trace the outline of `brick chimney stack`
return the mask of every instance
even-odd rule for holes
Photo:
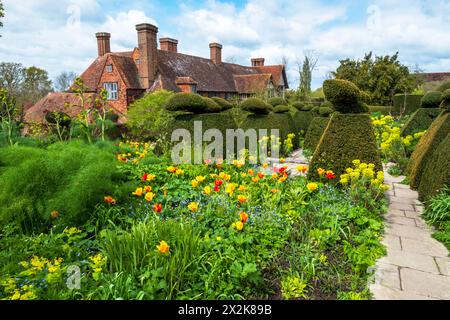
[[[252,57],[251,62],[252,67],[264,67],[265,59],[263,58],[253,58]]]
[[[144,23],[136,25],[136,29],[138,33],[138,43],[140,55],[139,71],[140,79],[141,84],[144,89],[148,89],[152,86],[154,82],[156,77],[157,63],[157,38],[158,28],[153,25]]]
[[[170,38],[162,38],[158,41],[160,41],[160,46],[161,50],[171,52],[177,53],[177,50],[178,40]]]
[[[98,49],[98,56],[101,57],[105,55],[106,54],[111,52],[110,46],[110,42],[111,34],[109,33],[103,32],[96,33],[96,34]]]
[[[217,43],[212,43],[209,45],[210,49],[210,57],[214,64],[221,64],[222,62],[222,45]]]

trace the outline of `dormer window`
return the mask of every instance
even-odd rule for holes
[[[106,72],[110,73],[113,72],[113,66],[114,65],[110,64],[106,66]]]
[[[140,59],[136,59],[135,61],[136,65],[139,65],[140,63]]]

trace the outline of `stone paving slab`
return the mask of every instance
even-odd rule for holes
[[[404,291],[409,291],[416,294],[425,295],[429,297],[440,299],[450,299],[450,284],[449,277],[444,276],[440,275],[436,275],[407,268],[401,268],[400,273],[402,281],[402,286]]]
[[[424,255],[428,255],[434,257],[447,257],[448,252],[444,245],[433,239],[432,238],[428,239],[419,240],[406,238],[401,238],[401,246],[403,251],[408,252],[416,253]]]
[[[383,285],[377,284],[371,284],[370,289],[373,295],[375,300],[438,300],[427,296],[417,294],[410,292],[390,288]]]

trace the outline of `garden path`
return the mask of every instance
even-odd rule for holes
[[[389,203],[388,213],[385,217],[385,234],[382,241],[387,249],[387,256],[378,260],[375,267],[374,282],[369,286],[375,300],[401,300],[450,299],[450,262],[449,253],[445,246],[431,236],[433,229],[427,225],[421,217],[423,206],[419,200],[417,192],[412,190],[406,185],[400,183],[405,177],[394,177],[389,175],[385,166],[385,183],[391,187],[386,193]],[[286,165],[291,174],[298,174],[295,168],[300,164],[308,164],[308,160],[304,156],[302,150],[297,150],[281,165],[279,159],[267,159],[275,166]]]

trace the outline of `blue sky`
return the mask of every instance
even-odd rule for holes
[[[50,0],[3,0],[6,11],[4,26],[0,31],[0,61],[20,62],[27,66],[35,65],[48,70],[52,79],[65,70],[81,73],[96,56],[95,32],[103,31],[112,33],[112,49],[118,51],[128,50],[136,46],[135,23],[150,22],[159,25],[159,37],[168,36],[179,39],[179,52],[209,57],[208,43],[213,41],[223,44],[223,59],[249,65],[251,57],[266,57],[266,64],[279,64],[285,56],[288,62],[288,76],[292,88],[298,84],[297,62],[301,61],[305,52],[313,52],[319,59],[313,75],[313,87],[319,87],[329,72],[336,68],[340,59],[362,57],[365,52],[372,51],[377,55],[392,54],[399,50],[401,62],[411,67],[418,66],[428,72],[450,71],[450,0],[373,0],[369,1],[319,0],[281,1],[269,0],[227,1],[211,0],[204,1],[180,0],[167,1],[159,0],[61,0],[57,2]]]

